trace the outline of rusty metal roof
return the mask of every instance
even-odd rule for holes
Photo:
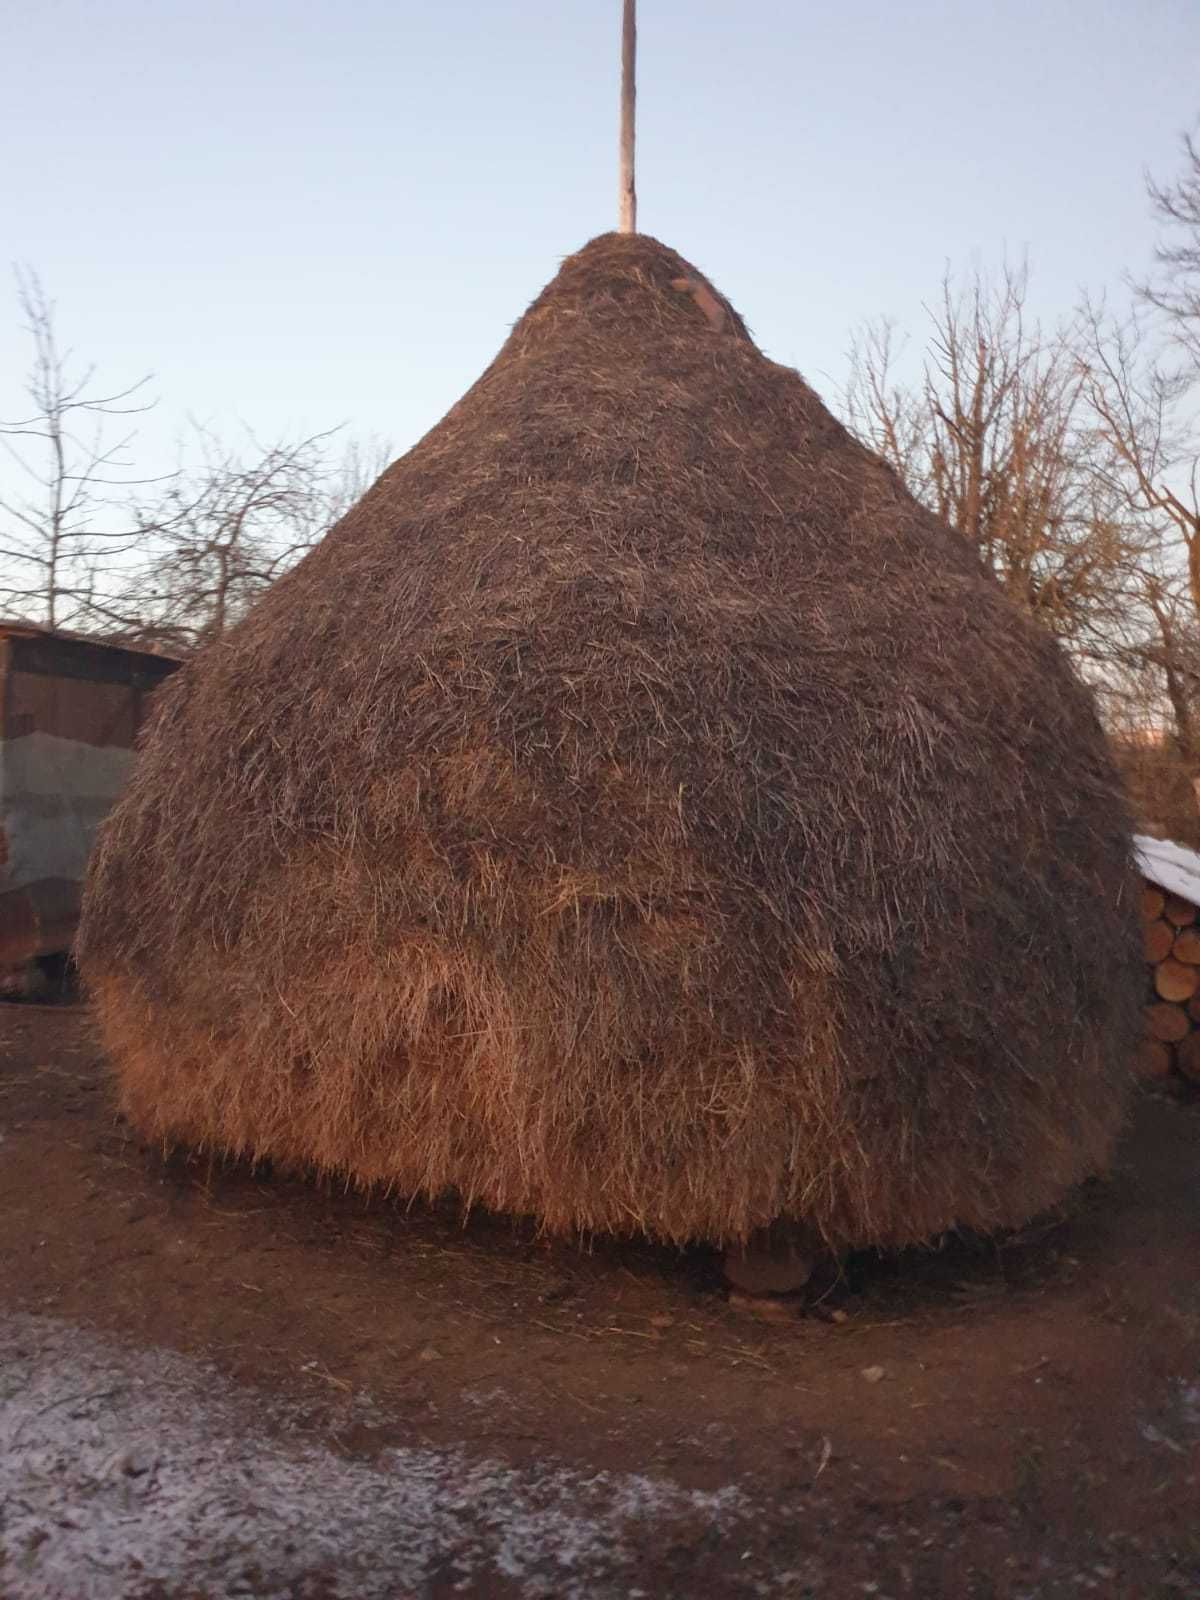
[[[150,656],[156,659],[177,662],[183,659],[178,654],[153,645],[82,633],[70,630],[53,628],[18,618],[7,618],[0,616],[0,637],[25,637],[67,641],[103,650],[111,650]]]

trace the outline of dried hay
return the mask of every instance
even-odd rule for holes
[[[1022,1222],[1106,1160],[1121,1114],[1141,983],[1127,821],[1092,705],[1051,640],[1016,613],[964,543],[918,508],[886,467],[849,437],[798,375],[763,358],[734,311],[681,258],[646,236],[604,236],[567,261],[476,385],[227,639],[205,650],[160,691],[159,717],[93,863],[81,949],[128,1117],[147,1135],[310,1166],[409,1195],[446,1193],[539,1218],[552,1230],[640,1231],[667,1240],[737,1241],[776,1217],[800,1217],[836,1245],[921,1241],[956,1223],[986,1230]]]

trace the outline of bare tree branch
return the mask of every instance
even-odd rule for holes
[[[154,554],[142,565],[124,603],[131,626],[151,627],[192,644],[220,635],[244,613],[253,600],[317,542],[379,472],[381,447],[347,446],[338,459],[330,453],[339,429],[265,446],[249,433],[240,449],[231,448],[206,427],[192,425],[197,462],[181,469],[157,504],[142,509],[142,526],[155,533]]]
[[[1073,326],[1045,332],[1026,315],[1027,271],[1007,268],[993,281],[976,274],[963,285],[946,274],[937,301],[927,307],[928,333],[922,371],[905,383],[896,376],[900,349],[893,326],[874,324],[861,331],[853,343],[845,408],[850,425],[891,463],[912,492],[975,547],[1017,603],[1080,649],[1093,648],[1126,601],[1127,577],[1151,533],[1143,519],[1133,515],[1126,496],[1095,472],[1084,378],[1075,354]]]
[[[135,434],[127,432],[118,443],[105,442],[105,431],[112,418],[144,414],[152,403],[128,404],[146,388],[148,377],[115,391],[96,392],[93,367],[73,373],[70,352],[59,349],[52,304],[35,274],[17,270],[17,298],[34,348],[25,388],[33,410],[10,422],[0,421],[0,441],[7,459],[29,486],[0,496],[0,606],[21,608],[49,626],[83,625],[89,612],[77,575],[93,564],[98,550],[130,551],[143,534],[122,512],[130,490],[148,480],[124,476]],[[36,570],[38,582],[18,582],[6,563]]]

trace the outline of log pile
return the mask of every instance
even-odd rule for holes
[[[1147,881],[1142,894],[1142,916],[1144,951],[1148,967],[1148,990],[1145,1011],[1145,1036],[1141,1046],[1139,1067],[1142,1078],[1163,1082],[1179,1078],[1200,1086],[1200,911],[1196,905]]]

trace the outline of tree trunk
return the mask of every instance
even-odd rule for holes
[[[1165,1043],[1173,1043],[1184,1039],[1191,1031],[1191,1021],[1187,1012],[1181,1006],[1165,1002],[1159,1002],[1146,1007],[1146,1031],[1150,1037]]]

